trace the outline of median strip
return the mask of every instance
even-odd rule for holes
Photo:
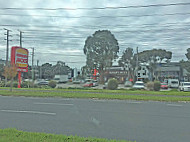
[[[7,90],[0,90],[0,95],[5,96],[17,96],[36,97],[52,97],[71,98],[86,98],[95,99],[93,98],[100,99],[109,99],[128,100],[147,101],[159,101],[178,102],[190,102],[190,94],[186,92],[180,92],[172,90],[172,91],[161,92],[157,91],[136,90],[135,91],[127,90],[86,90],[74,89],[70,90],[66,89],[52,89],[48,90],[30,89],[15,89],[15,90],[11,92]]]

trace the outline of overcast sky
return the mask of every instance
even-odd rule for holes
[[[38,59],[40,64],[47,62],[54,64],[59,60],[64,62],[71,67],[75,67],[79,68],[85,65],[86,58],[83,52],[84,43],[87,37],[91,35],[98,30],[110,30],[115,36],[119,43],[120,50],[119,55],[121,56],[123,51],[128,47],[132,48],[136,51],[136,47],[138,46],[140,52],[144,50],[149,50],[154,48],[159,49],[165,49],[173,52],[172,61],[178,61],[182,59],[186,59],[185,54],[187,48],[190,48],[190,10],[190,0],[182,0],[178,1],[174,0],[135,0],[131,1],[123,0],[98,0],[94,1],[86,0],[69,0],[65,1],[61,0],[34,0],[30,1],[22,0],[5,0],[7,1],[0,0],[0,59],[5,59],[6,55],[6,41],[4,40],[6,37],[4,28],[11,29],[10,46],[19,45],[19,30],[23,31],[23,47],[30,50],[29,64],[31,64],[31,47],[35,47],[35,64]],[[131,6],[140,6],[164,4],[177,4],[178,5],[160,6],[136,7],[128,7]],[[186,5],[178,3],[188,3]],[[104,8],[106,7],[113,7],[111,8]],[[40,9],[33,9],[35,8],[42,8]]]

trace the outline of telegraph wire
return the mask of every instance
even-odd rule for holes
[[[189,15],[190,13],[174,13],[158,14],[153,14],[137,15],[128,15],[126,16],[122,15],[116,16],[118,15],[114,16],[85,16],[71,17],[65,16],[67,17],[63,16],[53,15],[52,16],[48,15],[33,15],[17,14],[1,14],[0,12],[0,15],[11,16],[22,16],[26,17],[31,16],[37,17],[52,18],[64,18],[68,19],[66,18],[73,19],[88,18],[125,18],[138,17],[142,17],[157,16],[170,16],[181,15],[186,16],[184,15]]]
[[[27,25],[17,24],[19,25],[11,24],[0,24],[1,27],[27,27],[27,28],[32,26],[36,28],[58,28],[58,29],[63,28],[63,26],[66,28],[70,28],[74,29],[75,28],[82,28],[87,29],[92,28],[91,26],[93,25],[89,25],[75,26],[66,26],[62,25],[64,26],[47,25],[33,25],[29,24]],[[127,26],[133,27],[134,26],[138,26],[137,24],[129,24],[127,25],[107,25],[93,26],[93,28],[99,28],[112,27],[114,26],[116,28],[120,27],[121,29],[121,27],[125,28]],[[182,24],[188,24],[185,26],[189,26],[189,22],[175,22],[173,23],[167,23],[159,24],[159,28],[161,26],[168,26]],[[145,27],[149,27],[153,26],[153,27],[155,26],[156,27],[158,23],[153,23],[151,24],[141,24],[140,27],[144,28]],[[34,29],[30,29],[26,30],[26,32],[29,31],[40,31],[49,32],[48,30]],[[60,30],[51,29],[53,30],[51,31],[55,31],[56,32]],[[64,29],[61,29],[60,31],[62,30]]]
[[[177,6],[185,6],[190,5],[190,3],[184,3],[186,2],[182,3],[182,2],[180,3],[176,3],[160,4],[156,4],[142,5],[138,5],[122,6],[102,7],[90,7],[92,8],[86,7],[70,8],[63,7],[55,8],[44,8],[40,7],[36,8],[18,8],[14,7],[0,8],[0,10],[37,10],[50,11],[65,10],[113,10],[122,9],[137,8],[142,8],[157,7],[162,7]]]

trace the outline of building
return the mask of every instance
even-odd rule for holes
[[[184,76],[183,71],[184,71],[181,66],[179,62],[171,62],[169,63],[162,63],[157,66],[155,73],[155,75],[161,82],[165,80],[163,79],[173,79],[184,80]]]
[[[126,68],[118,66],[111,66],[113,67],[108,67],[105,72],[105,76],[103,77],[105,77],[105,81],[107,81],[111,78],[113,78],[117,79],[119,83],[124,83],[126,79],[128,76],[128,70],[126,70]]]
[[[143,81],[147,79],[151,80],[150,79],[150,76],[148,66],[144,64],[140,64],[138,70],[137,69],[137,73],[136,77],[137,75],[137,80],[138,80],[141,81],[139,80]]]
[[[4,64],[6,64],[6,60],[0,59],[0,64],[6,65]]]

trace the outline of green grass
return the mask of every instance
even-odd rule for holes
[[[190,92],[180,92],[175,89],[169,91],[165,90],[167,91],[155,91],[139,90],[129,90],[125,89],[117,90],[98,89],[88,88],[80,89],[82,88],[74,89],[75,88],[69,89],[55,89],[49,88],[45,89],[37,88],[14,88],[14,90],[24,90],[41,91],[57,91],[62,92],[66,91],[79,92],[89,92],[94,93],[92,92],[97,93],[108,93],[125,94],[131,94],[148,95],[164,95],[181,96],[190,96]],[[0,89],[9,89],[10,88],[1,87]],[[1,90],[0,91],[1,93]]]
[[[146,101],[150,100],[155,101],[171,101],[175,102],[180,101],[190,101],[190,93],[188,92],[169,91],[157,92],[153,91],[137,90],[133,91],[129,90],[96,90],[68,89],[48,89],[44,90],[40,89],[25,89],[21,88],[23,89],[16,89],[12,92],[11,92],[8,90],[0,90],[0,95],[7,96],[17,96],[36,97],[55,97],[74,98],[88,98],[107,99],[111,99],[130,100],[142,100]]]
[[[0,142],[130,142],[128,141],[120,140],[122,141],[116,140],[112,140],[97,138],[90,138],[92,137],[87,138],[75,136],[56,135],[54,134],[39,133],[35,132],[27,132],[19,131],[15,129],[10,129],[11,128],[7,129],[0,129]]]

